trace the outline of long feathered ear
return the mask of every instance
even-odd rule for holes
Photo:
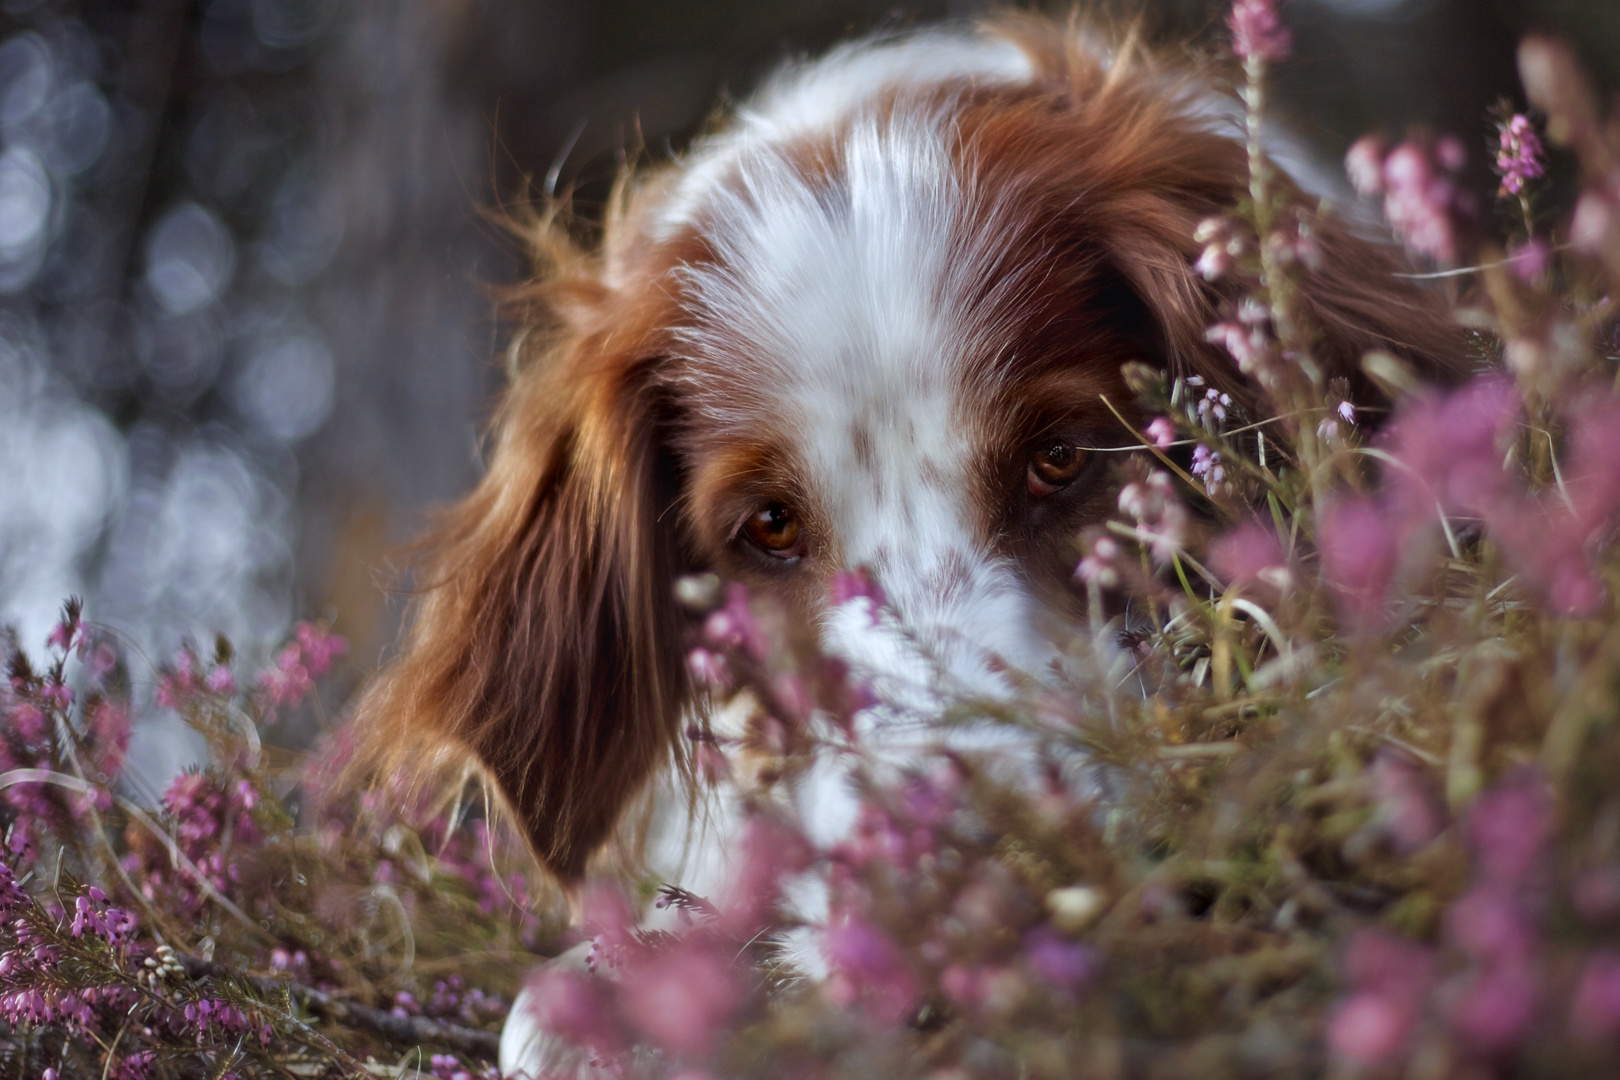
[[[1316,258],[1312,266],[1299,266],[1293,300],[1301,328],[1311,335],[1310,352],[1327,377],[1347,377],[1362,404],[1382,394],[1362,372],[1361,359],[1373,350],[1395,354],[1423,380],[1443,384],[1459,381],[1469,370],[1466,333],[1453,317],[1448,294],[1400,275],[1412,269],[1396,247],[1348,224],[1331,211],[1316,214],[1313,200],[1295,192],[1292,205],[1306,211]],[[1239,287],[1229,280],[1206,281],[1194,266],[1202,248],[1195,238],[1200,222],[1228,208],[1247,185],[1246,161],[1237,145],[1206,136],[1202,168],[1188,175],[1184,188],[1122,195],[1131,206],[1113,212],[1107,240],[1110,261],[1154,315],[1171,368],[1201,375],[1214,384],[1236,392],[1253,392],[1239,377],[1233,355],[1207,338],[1211,325],[1230,314]]]
[[[475,491],[443,517],[427,542],[408,645],[361,704],[360,729],[384,765],[397,767],[472,755],[482,764],[521,823],[541,864],[565,883],[580,879],[591,856],[611,840],[622,813],[681,744],[677,737],[689,691],[683,658],[681,617],[671,594],[681,546],[675,531],[676,479],[659,437],[665,425],[648,356],[613,343],[624,334],[608,330],[573,339],[519,374],[505,401],[488,473]]]

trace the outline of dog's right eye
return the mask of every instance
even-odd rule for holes
[[[744,525],[744,532],[752,543],[771,556],[783,559],[791,559],[803,553],[800,520],[791,508],[781,503],[772,503],[755,512]]]

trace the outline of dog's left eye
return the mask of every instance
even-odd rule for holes
[[[743,531],[753,543],[763,551],[777,558],[790,559],[802,553],[801,530],[799,519],[791,508],[781,503],[772,503],[756,511],[745,523]]]
[[[1036,448],[1030,456],[1027,472],[1027,487],[1032,496],[1039,497],[1051,494],[1065,487],[1077,477],[1089,459],[1088,452],[1068,442],[1061,440],[1053,440]]]

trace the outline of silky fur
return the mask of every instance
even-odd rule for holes
[[[382,766],[476,762],[492,780],[548,872],[570,885],[627,829],[627,813],[660,777],[689,775],[684,727],[702,706],[683,657],[692,640],[672,587],[679,575],[710,570],[778,599],[838,651],[877,667],[906,668],[903,641],[921,641],[968,686],[991,687],[1007,665],[1036,674],[1083,618],[1072,583],[1075,532],[1109,513],[1115,498],[1103,453],[1069,489],[1035,500],[1023,480],[1031,446],[1058,436],[1088,447],[1131,441],[1100,398],[1127,407],[1119,365],[1136,358],[1205,380],[1258,407],[1229,356],[1204,338],[1230,288],[1194,273],[1196,225],[1241,198],[1248,174],[1234,100],[1208,75],[1066,23],[1022,16],[856,44],[787,71],[681,160],[625,179],[594,244],[579,246],[554,224],[533,230],[544,272],[522,295],[523,325],[485,479],[435,524],[418,567],[419,592],[405,648],[362,702],[359,727]],[[1300,278],[1300,313],[1319,333],[1316,357],[1374,404],[1357,362],[1368,349],[1389,350],[1434,379],[1463,370],[1463,341],[1443,299],[1401,278],[1398,251],[1327,214],[1317,223],[1322,266]],[[805,554],[786,565],[738,538],[746,516],[771,500],[793,505],[803,524]],[[831,575],[862,566],[882,583],[898,622],[877,629],[828,608]],[[1292,189],[1299,204],[1315,207],[1322,192]]]

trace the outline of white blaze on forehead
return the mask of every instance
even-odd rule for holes
[[[912,634],[936,648],[955,672],[983,665],[992,654],[1022,664],[1035,657],[1027,589],[983,541],[984,510],[975,503],[975,405],[984,388],[967,386],[964,369],[985,350],[995,348],[996,304],[975,304],[1009,234],[983,206],[953,157],[948,107],[937,105],[853,120],[843,129],[833,175],[811,180],[778,146],[760,145],[738,158],[731,181],[710,194],[703,218],[715,261],[680,270],[678,280],[696,318],[679,336],[693,400],[710,424],[750,432],[765,418],[791,441],[786,450],[833,535],[825,538],[847,566],[872,566]]]

